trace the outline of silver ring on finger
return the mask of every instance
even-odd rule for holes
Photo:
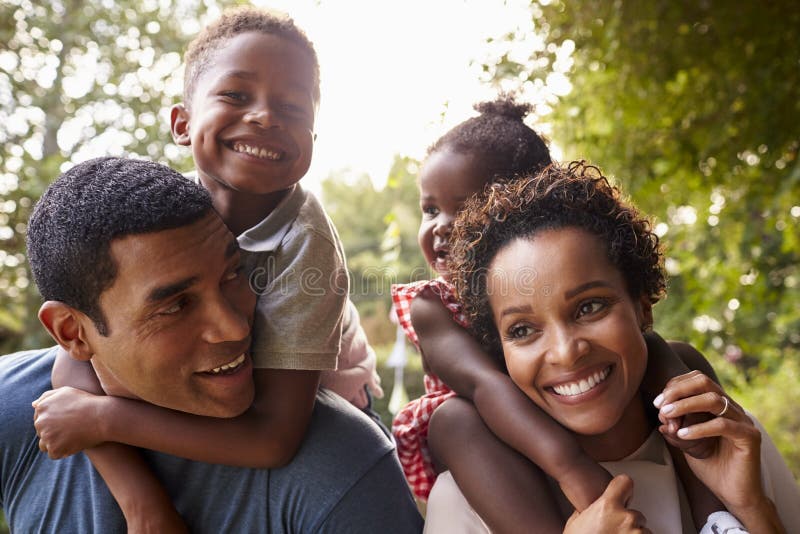
[[[721,397],[724,402],[724,406],[722,410],[718,413],[716,415],[717,417],[721,417],[725,415],[729,408],[730,402],[728,398],[726,396],[722,395]]]

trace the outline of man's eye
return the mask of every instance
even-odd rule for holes
[[[176,314],[184,308],[185,304],[185,300],[181,300],[174,303],[166,308],[163,309],[158,312],[158,315],[167,316]]]

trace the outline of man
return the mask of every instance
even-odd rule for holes
[[[33,213],[28,230],[29,261],[44,301],[39,318],[60,347],[76,359],[90,361],[106,393],[203,416],[234,417],[249,408],[253,398],[252,366],[247,353],[255,299],[240,268],[238,245],[214,210],[207,192],[170,169],[154,163],[116,158],[102,158],[82,163],[67,171],[46,191]],[[281,469],[253,469],[196,462],[146,450],[143,455],[192,532],[419,532],[422,522],[407,489],[391,445],[370,421],[339,397],[320,392],[306,437],[293,461]],[[30,403],[51,387],[50,375],[57,348],[19,353],[0,358],[0,501],[13,532],[124,532],[126,521],[102,479],[83,453],[54,462],[39,450]]]

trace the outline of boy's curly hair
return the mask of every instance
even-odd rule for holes
[[[224,41],[246,32],[256,32],[275,35],[284,38],[308,53],[312,60],[313,69],[314,101],[318,103],[320,98],[320,72],[318,58],[313,44],[302,29],[297,26],[292,18],[282,12],[242,6],[224,12],[220,18],[203,29],[200,33],[188,46],[185,56],[184,103],[189,106],[198,80],[211,63],[214,52],[224,45]]]
[[[531,104],[517,103],[513,94],[503,92],[496,100],[478,103],[473,108],[481,114],[455,126],[428,148],[428,155],[444,150],[471,155],[487,174],[487,181],[496,176],[507,176],[537,172],[552,162],[545,140],[522,121],[532,110]]]
[[[580,228],[596,236],[606,245],[608,258],[621,272],[631,296],[647,295],[653,304],[665,293],[666,279],[662,265],[663,255],[657,235],[652,231],[650,221],[632,205],[624,200],[619,190],[610,184],[597,167],[577,161],[564,165],[552,164],[537,175],[509,180],[500,180],[488,186],[483,193],[468,200],[454,223],[449,263],[449,270],[457,295],[470,319],[473,332],[495,357],[501,355],[500,342],[488,301],[487,287],[488,269],[499,251],[516,238],[531,238],[539,232],[569,227]]]

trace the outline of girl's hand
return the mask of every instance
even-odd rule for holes
[[[103,441],[100,430],[98,411],[99,405],[105,397],[98,396],[70,387],[63,387],[45,392],[33,403],[34,411],[34,424],[39,440],[40,451],[46,452],[51,459],[60,459],[95,446]]]
[[[682,439],[715,438],[715,447],[710,455],[703,459],[685,455],[688,465],[697,476],[725,505],[729,511],[743,520],[755,503],[759,505],[765,500],[761,485],[760,449],[761,435],[757,428],[739,405],[726,396],[718,384],[698,371],[693,371],[670,380],[663,392],[664,398],[659,414],[662,421],[668,422],[658,427],[669,443],[676,445]],[[706,421],[676,429],[668,421],[691,414],[710,414],[714,417]]]
[[[627,509],[627,505],[633,494],[633,480],[626,475],[619,475],[610,482],[602,496],[581,513],[576,512],[568,519],[563,534],[594,533],[598,534],[635,533],[640,534],[651,532],[645,528],[646,520],[645,516],[636,510]]]

